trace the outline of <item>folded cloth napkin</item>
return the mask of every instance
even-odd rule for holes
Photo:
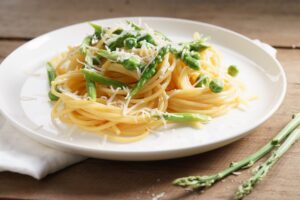
[[[21,133],[8,122],[4,118],[4,117],[0,115],[0,171],[9,171],[29,175],[37,179],[41,179],[48,174],[59,170],[85,159],[84,157],[63,152],[43,145],[31,139],[24,134]]]
[[[4,118],[4,117],[0,115],[0,171],[9,171],[29,175],[37,179],[40,179],[44,177],[48,174],[55,172],[68,166],[86,159],[86,158],[81,156],[75,155],[57,150],[43,145],[27,137],[9,124]],[[255,43],[263,48],[273,56],[276,57],[276,49],[267,44],[263,43],[258,40],[254,40]]]

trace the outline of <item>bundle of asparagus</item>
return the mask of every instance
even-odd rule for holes
[[[180,178],[174,180],[173,184],[178,186],[185,187],[190,187],[196,189],[207,187],[211,187],[215,183],[220,180],[230,175],[239,170],[251,167],[257,161],[273,150],[270,157],[256,168],[253,171],[253,175],[247,180],[242,183],[238,188],[234,195],[234,199],[238,200],[242,199],[251,192],[256,184],[267,174],[270,169],[279,159],[292,145],[296,141],[300,138],[300,129],[296,129],[300,124],[300,113],[296,113],[298,114],[293,115],[293,119],[269,142],[267,144],[251,155],[237,162],[231,163],[229,167],[222,171],[213,175],[205,176],[192,176]]]

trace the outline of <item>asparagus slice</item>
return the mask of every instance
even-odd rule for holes
[[[208,86],[210,81],[210,80],[209,76],[203,74],[201,75],[197,78],[197,82],[198,82],[196,85],[196,87],[201,87]]]
[[[88,49],[88,45],[89,47],[92,41],[92,36],[90,35],[88,36],[86,36],[83,41],[81,45],[80,44],[80,49],[83,54],[86,54]]]
[[[209,46],[203,44],[204,40],[203,39],[200,39],[196,40],[188,44],[189,45],[189,49],[192,51],[198,51],[196,52],[202,51],[208,48]]]
[[[170,42],[171,42],[171,39],[170,39],[164,34],[158,31],[155,31],[155,34],[159,36],[165,40],[165,41]]]
[[[212,119],[211,118],[211,117],[206,115],[194,113],[165,113],[161,115],[163,116],[163,118],[168,121],[177,122],[206,122]]]
[[[241,170],[239,169],[251,167],[254,163],[263,157],[286,138],[300,123],[300,113],[298,113],[293,116],[293,118],[273,139],[260,149],[256,152],[249,156],[237,162],[235,162],[231,163],[229,167],[226,169],[216,174],[207,176],[192,176],[180,178],[174,180],[173,184],[178,186],[185,187],[189,186],[195,189],[203,187],[210,187],[216,182],[222,179],[236,171]]]
[[[133,22],[132,22],[128,20],[126,20],[127,24],[128,24],[133,28],[135,29],[133,30],[139,31],[143,30],[143,28],[139,26]]]
[[[47,71],[48,79],[49,87],[51,87],[52,83],[52,81],[54,81],[56,77],[56,73],[54,68],[50,62],[47,62]],[[57,101],[59,98],[53,94],[51,93],[53,92],[49,91],[48,94],[49,99],[52,101]]]
[[[168,52],[169,52],[170,48],[169,46],[165,46],[160,49],[157,56],[155,58],[148,66],[143,73],[141,77],[131,90],[130,93],[129,97],[131,97],[135,95],[146,83],[149,80],[156,74],[157,70],[157,65],[163,61],[163,59]]]
[[[91,56],[88,48],[91,44],[93,39],[93,35],[90,35],[85,37],[80,47],[81,52],[85,55],[85,59],[86,63],[84,67],[85,68],[90,68],[93,64],[93,60]],[[95,83],[90,80],[86,77],[86,86],[88,95],[93,101],[96,100],[96,87]],[[102,29],[100,26],[91,23],[90,25],[95,29],[95,31],[94,35],[98,38],[100,38]]]
[[[124,40],[127,38],[131,37],[135,37],[135,35],[133,33],[125,31],[124,30],[121,34],[116,37],[113,41],[109,42],[108,46],[111,51],[112,49],[112,51],[119,47],[123,47],[124,43]]]
[[[252,177],[247,180],[241,185],[238,188],[234,196],[234,199],[237,200],[243,199],[246,195],[250,194],[256,184],[257,183],[262,180],[263,177],[268,173],[270,169],[279,159],[292,145],[294,143],[300,138],[300,129],[295,129],[282,144],[278,149],[274,150],[271,156],[263,163],[256,168],[253,172],[253,173]]]
[[[200,68],[200,56],[198,52],[201,51],[202,51],[209,47],[203,44],[203,40],[200,39],[195,41],[187,43],[184,43],[177,45],[171,47],[171,51],[177,58],[181,58],[186,65],[195,70],[199,70]]]
[[[96,86],[95,82],[89,79],[86,79],[86,86],[88,95],[92,101],[95,101],[97,97]]]
[[[101,35],[103,31],[103,28],[102,27],[98,25],[93,23],[89,23],[91,27],[92,26],[93,27],[95,32],[94,33],[95,36],[98,40],[101,39]]]
[[[115,88],[120,88],[127,87],[127,85],[126,84],[116,80],[110,79],[112,78],[105,77],[105,76],[101,74],[96,72],[96,71],[89,69],[83,68],[82,71],[85,75],[86,79],[87,79],[91,81],[97,82],[104,85],[111,86]]]
[[[147,33],[147,34],[141,36],[137,38],[137,42],[140,42],[144,40],[149,43],[156,46],[156,44],[155,40],[151,34]]]
[[[127,20],[126,22],[136,31],[140,31],[145,30],[140,26],[139,26],[136,24],[132,22]],[[158,31],[154,31],[155,35],[159,36],[165,40],[166,41],[171,42],[171,41],[167,36],[162,33]],[[154,45],[155,45],[155,42],[152,36],[153,35],[148,34],[146,37],[146,41]],[[141,38],[140,41],[142,40]]]
[[[112,61],[112,62],[116,62],[122,65],[127,69],[130,70],[134,70],[138,68],[141,68],[144,64],[141,58],[140,60],[138,56],[131,56],[125,59],[121,60],[119,57],[118,53],[114,52],[109,52],[105,50],[101,49],[96,52],[100,55],[100,56],[108,59]]]
[[[188,55],[184,55],[183,58],[184,63],[190,67],[191,68],[195,70],[199,70],[200,68],[200,64],[199,59],[193,58],[192,56]]]
[[[96,86],[95,82],[91,80],[86,76],[85,78],[86,80],[86,85],[87,93],[91,100],[94,101],[95,101],[97,97]],[[90,51],[87,51],[85,55],[85,63],[86,63],[84,67],[84,68],[88,69],[92,67],[94,63],[94,60],[92,56]]]

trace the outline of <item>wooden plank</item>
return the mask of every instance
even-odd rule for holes
[[[251,170],[244,170],[241,175],[228,177],[225,181],[217,184],[212,188],[207,190],[203,193],[195,192],[191,192],[172,186],[171,181],[175,178],[183,176],[199,174],[205,175],[215,173],[224,168],[232,161],[238,160],[248,155],[253,152],[264,144],[284,126],[290,118],[291,114],[300,110],[300,104],[298,98],[300,95],[300,82],[298,76],[300,72],[300,59],[300,50],[278,50],[278,57],[284,67],[288,77],[288,92],[283,104],[274,116],[254,131],[248,136],[228,146],[206,153],[195,156],[180,159],[152,162],[124,162],[90,159],[51,175],[40,181],[35,180],[30,177],[12,173],[0,173],[0,199],[12,198],[21,199],[87,199],[91,200],[96,199],[152,199],[152,194],[158,194],[165,191],[164,200],[169,199],[205,199],[216,200],[231,199],[233,193],[240,182],[250,176]],[[268,175],[247,199],[270,199],[275,200],[288,199],[292,200],[299,199],[300,195],[299,185],[300,183],[300,142],[291,148],[288,152],[270,172]],[[0,52],[4,52],[3,48],[9,46],[9,41],[6,46],[0,41]],[[16,43],[12,45],[19,45]]]
[[[273,45],[289,46],[294,45],[300,45],[300,39],[299,35],[300,31],[299,21],[300,15],[300,6],[299,1],[295,0],[284,1],[284,0],[263,1],[257,0],[242,0],[238,1],[232,0],[225,2],[221,0],[202,0],[204,1],[190,0],[183,1],[175,0],[167,0],[163,1],[155,0],[145,0],[141,1],[137,0],[88,0],[84,1],[80,0],[69,0],[67,4],[64,0],[49,1],[45,0],[30,0],[26,1],[18,0],[2,0],[0,8],[0,27],[5,27],[0,29],[0,37],[5,37],[30,38],[60,27],[88,20],[106,18],[125,16],[158,16],[182,18],[190,19],[219,25],[241,33],[252,38],[257,38]]]
[[[18,47],[25,43],[24,41],[0,41],[0,64],[2,60],[14,50]]]

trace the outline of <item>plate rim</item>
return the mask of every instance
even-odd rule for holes
[[[206,148],[207,150],[190,153],[186,153],[186,155],[177,156],[175,155],[166,157],[168,158],[173,158],[196,154],[218,148],[237,140],[249,134],[250,131],[255,129],[272,116],[279,108],[282,104],[286,95],[287,87],[287,81],[286,74],[282,66],[276,57],[272,57],[267,51],[255,43],[249,38],[237,32],[215,25],[199,21],[179,18],[160,17],[152,16],[134,16],[128,17],[124,17],[120,17],[99,19],[92,20],[89,22],[96,22],[108,20],[122,20],[129,19],[133,20],[140,19],[145,19],[152,20],[150,19],[169,21],[189,23],[197,25],[198,24],[226,32],[234,35],[245,40],[260,49],[275,62],[282,77],[283,90],[276,102],[269,111],[269,112],[253,125],[241,130],[238,135],[232,135],[226,138],[217,139],[205,144],[200,144],[192,146],[170,149],[139,151],[116,150],[98,149],[73,143],[71,144],[62,140],[49,137],[38,133],[38,131],[29,128],[21,124],[5,111],[5,109],[0,108],[0,113],[14,125],[18,129],[29,137],[47,146],[55,147],[64,151],[86,155],[89,154],[98,154],[98,156],[92,156],[100,158],[110,154],[115,155],[108,159],[115,160],[160,160],[158,159],[146,159],[148,158],[140,159],[120,159],[120,157],[126,155],[130,157],[137,157],[141,155],[153,155],[151,156],[169,154],[179,152],[185,152],[192,151],[196,149]],[[65,26],[40,35],[29,41],[23,44],[14,50],[4,59],[0,65],[0,72],[5,69],[3,66],[10,57],[13,57],[14,53],[29,43],[33,42],[46,35],[76,26],[85,24],[88,22],[86,21]],[[113,158],[117,156],[118,158]]]

